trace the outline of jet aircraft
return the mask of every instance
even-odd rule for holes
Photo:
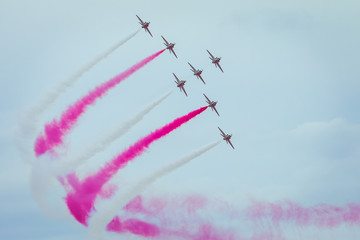
[[[208,57],[212,60],[212,64],[213,62],[217,68],[218,66],[222,72],[223,72],[223,71],[219,63],[221,59],[221,57],[214,57],[207,49],[207,51],[210,55],[212,57]]]
[[[179,87],[181,93],[182,90],[184,92],[186,96],[188,96],[184,88],[184,86],[186,82],[185,80],[179,80],[175,74],[173,72],[173,74],[176,79],[175,83],[177,84],[177,87]]]
[[[230,144],[233,149],[235,149],[230,140],[232,136],[232,134],[225,134],[218,126],[219,131],[220,130],[222,138],[223,136],[223,140],[224,140],[229,144]]]
[[[177,59],[177,56],[174,51],[173,49],[175,45],[175,43],[168,43],[166,39],[162,36],[161,36],[163,39],[165,43],[163,44],[166,46],[166,50],[167,49],[174,54]]]
[[[193,69],[190,69],[193,73],[198,79],[200,78],[204,84],[206,84],[201,76],[201,74],[203,70],[197,69],[195,69],[188,61],[188,63],[191,67]]]
[[[141,24],[142,28],[145,28],[143,29],[149,33],[151,37],[153,37],[151,33],[148,28],[150,23],[151,22],[143,22],[138,15],[136,15],[140,22],[139,23]]]
[[[211,101],[204,93],[203,95],[205,96],[206,100],[207,103],[210,108],[216,112],[218,116],[220,116],[218,112],[215,107],[217,103],[217,101]]]

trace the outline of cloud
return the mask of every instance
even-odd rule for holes
[[[290,130],[290,135],[301,148],[309,150],[314,153],[328,159],[339,159],[356,157],[355,158],[360,157],[360,124],[353,124],[348,122],[342,118],[336,118],[326,122],[308,122],[300,125],[291,131]]]

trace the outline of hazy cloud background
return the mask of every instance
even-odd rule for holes
[[[191,1],[39,1],[0,1],[1,54],[0,59],[0,148],[2,164],[0,171],[0,238],[5,239],[73,239],[86,238],[86,230],[70,217],[61,221],[47,218],[35,203],[30,192],[29,180],[30,166],[24,162],[14,144],[16,124],[23,110],[63,79],[113,44],[140,28],[135,14],[150,22],[150,29],[155,38],[150,37],[143,31],[85,75],[40,118],[42,124],[56,117],[72,102],[96,85],[110,78],[145,57],[163,48],[161,34],[170,42],[176,42],[175,50],[180,59],[176,59],[167,52],[111,91],[81,118],[77,127],[66,139],[66,156],[72,156],[90,140],[131,116],[165,92],[174,88],[172,72],[186,81],[187,98],[177,91],[145,118],[136,128],[93,159],[91,163],[79,169],[81,174],[94,170],[96,166],[108,160],[138,138],[176,117],[205,104],[202,92],[218,102],[220,117],[209,111],[154,145],[142,156],[122,171],[118,180],[131,181],[203,145],[220,138],[216,126],[233,135],[234,151],[224,143],[183,168],[155,183],[153,189],[160,193],[174,194],[200,192],[210,197],[222,198],[240,207],[246,206],[250,200],[275,201],[286,199],[308,206],[320,203],[343,205],[349,202],[358,202],[360,185],[358,178],[360,147],[359,77],[360,5],[358,1]],[[314,229],[303,229],[306,239],[354,239],[360,236],[360,229],[344,227],[329,233]],[[222,58],[223,74],[210,63],[205,49]],[[187,64],[188,60],[196,67],[203,68],[204,85],[192,75]],[[53,192],[60,194],[62,189],[55,184]],[[54,208],[64,203],[54,198]]]

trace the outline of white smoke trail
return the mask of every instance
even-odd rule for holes
[[[31,113],[32,114],[37,116],[45,110],[57,99],[60,94],[70,87],[80,78],[102,60],[109,56],[113,52],[122,45],[134,37],[141,29],[141,28],[136,31],[124,39],[118,42],[114,45],[99,55],[90,62],[79,69],[69,77],[59,84],[57,87],[53,88],[53,91],[49,93],[45,96],[43,100],[38,103]]]
[[[110,199],[106,200],[105,204],[102,204],[102,208],[97,210],[89,221],[89,233],[91,239],[96,240],[104,239],[104,232],[108,223],[113,219],[118,212],[132,199],[138,195],[142,192],[149,186],[158,179],[182,166],[218,145],[221,142],[219,141],[207,145],[180,159],[154,172],[148,176],[142,179],[134,185],[128,187],[127,191],[122,191],[117,193]]]
[[[61,94],[70,87],[87,72],[91,69],[98,63],[102,60],[107,57],[119,47],[124,44],[136,35],[141,29],[141,28],[136,31],[124,39],[118,42],[95,58],[90,62],[79,69],[66,79],[61,82],[43,97],[40,101],[36,103],[31,107],[20,117],[18,133],[18,139],[16,139],[16,143],[20,151],[23,155],[23,159],[32,164],[34,158],[28,157],[33,155],[31,150],[33,150],[27,140],[35,139],[35,135],[38,123],[38,117],[54,103],[59,96]]]
[[[120,125],[115,128],[116,129],[112,128],[106,135],[105,133],[102,138],[98,139],[92,144],[87,147],[79,157],[67,160],[54,162],[54,166],[55,172],[53,173],[57,176],[62,176],[74,170],[79,166],[95,155],[99,152],[103,151],[108,145],[123,135],[144,118],[145,115],[147,114],[157,106],[169,96],[174,90],[171,90],[147,106],[135,115]]]
[[[71,216],[68,213],[68,211],[62,201],[61,195],[63,195],[63,192],[58,190],[63,189],[56,180],[51,174],[49,170],[50,165],[49,163],[49,159],[44,159],[43,157],[36,160],[32,166],[30,180],[31,187],[31,191],[33,198],[37,204],[43,211],[47,217],[58,220],[63,219]],[[57,189],[56,185],[59,185]]]

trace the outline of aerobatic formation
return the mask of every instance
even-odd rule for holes
[[[64,201],[70,213],[76,221],[89,228],[89,232],[92,239],[106,239],[106,231],[121,234],[129,234],[159,239],[194,239],[201,240],[240,239],[244,240],[269,239],[279,239],[283,237],[279,231],[262,233],[254,229],[254,233],[246,236],[240,236],[238,230],[210,222],[206,216],[199,215],[200,210],[211,211],[215,214],[222,214],[222,218],[226,218],[238,220],[245,217],[234,217],[237,211],[225,203],[211,200],[199,195],[168,199],[164,197],[153,197],[147,198],[140,195],[148,186],[161,177],[173,171],[210,150],[219,144],[221,140],[208,144],[177,160],[164,167],[160,168],[132,185],[115,185],[111,180],[128,164],[143,154],[154,142],[159,141],[210,108],[220,116],[216,108],[217,101],[212,101],[204,94],[207,105],[191,111],[150,132],[133,143],[93,173],[82,178],[76,171],[77,167],[85,162],[99,152],[104,151],[105,147],[128,131],[173,92],[172,90],[150,104],[123,124],[112,130],[95,144],[87,148],[82,156],[65,161],[60,160],[49,163],[52,167],[52,177],[61,183],[66,193]],[[43,162],[43,155],[49,155],[54,158],[60,158],[57,152],[70,132],[77,126],[87,110],[123,81],[158,57],[167,49],[177,58],[174,49],[175,43],[170,43],[162,36],[166,48],[147,57],[121,73],[96,87],[71,105],[57,118],[46,124],[35,140],[33,147],[33,151],[39,162]],[[319,214],[316,208],[303,209],[308,225],[336,218],[338,222],[325,226],[332,227],[343,223],[360,224],[360,206],[354,204],[342,208],[342,215],[330,206],[325,206],[327,214]],[[40,192],[45,192],[47,179],[42,179],[41,170],[38,164],[32,164],[32,174],[38,177],[31,177],[32,185],[42,189],[33,189],[33,193],[40,206],[46,211],[46,207],[42,203]],[[270,217],[273,212],[265,211],[264,208],[273,208],[273,205],[257,203],[247,209],[244,215],[251,221],[256,221],[260,218]],[[141,28],[121,43],[93,62],[91,66],[79,72],[76,78],[72,78],[72,83],[121,45],[133,37],[142,28],[153,37],[149,29],[150,22],[145,22],[137,15]],[[177,87],[188,97],[185,87],[186,80],[181,80],[172,72]],[[235,150],[231,141],[232,135],[226,133],[219,127],[221,138]],[[210,55],[211,62],[223,72],[219,63],[222,58],[214,56],[207,50]],[[201,75],[203,71],[195,68],[188,62],[194,75],[205,84]],[[291,211],[299,211],[299,207],[295,209],[281,203],[278,208],[286,208],[290,215]],[[45,110],[48,105],[40,103],[37,108]],[[66,88],[61,88],[53,98],[58,97]],[[282,217],[278,221],[289,220]]]

